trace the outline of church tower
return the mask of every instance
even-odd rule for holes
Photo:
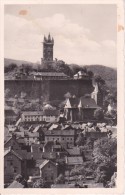
[[[94,90],[91,94],[91,98],[95,100],[96,104],[101,107],[103,106],[103,95],[102,91],[99,86],[98,83],[93,81],[93,84],[92,82],[94,89]]]
[[[53,60],[53,51],[54,41],[53,36],[52,38],[50,34],[49,34],[47,39],[44,35],[43,44],[43,57],[41,61],[41,63],[43,67],[43,68],[47,68],[47,66],[52,64]]]

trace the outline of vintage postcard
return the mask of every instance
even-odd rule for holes
[[[1,78],[0,86],[1,98],[0,106],[1,110],[0,114],[1,140],[1,171],[0,182],[2,194],[28,194],[40,193],[49,194],[124,194],[124,74],[124,22],[123,18],[124,14],[124,6],[122,0],[97,1],[93,0],[89,1],[80,0],[56,1],[24,0],[20,1],[8,0],[0,0],[1,12],[1,64],[0,68]]]

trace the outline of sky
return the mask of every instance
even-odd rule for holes
[[[4,12],[4,52],[5,58],[9,58],[19,60],[24,60],[32,62],[40,62],[43,55],[42,52],[43,52],[42,43],[44,35],[48,36],[49,32],[53,36],[54,40],[54,58],[64,61],[69,64],[73,63],[74,64],[84,65],[97,64],[104,65],[115,68],[116,66],[116,58],[117,54],[116,50],[117,28],[117,11],[116,5],[106,4],[89,5],[87,4],[79,4],[75,5],[71,4],[70,5],[66,4],[57,4],[53,5],[49,4],[42,4],[38,5],[5,5]]]

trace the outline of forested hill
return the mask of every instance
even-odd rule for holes
[[[108,67],[103,65],[86,65],[85,68],[86,66],[87,70],[89,70],[93,72],[95,74],[97,74],[101,76],[103,80],[104,79],[108,85],[109,86],[113,86],[111,87],[116,88],[117,86],[117,69]],[[80,66],[75,64],[71,64],[68,66],[72,69],[74,69],[74,67],[78,67]]]

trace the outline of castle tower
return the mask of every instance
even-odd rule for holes
[[[47,66],[52,64],[53,60],[53,51],[54,41],[53,36],[52,38],[50,34],[49,34],[47,39],[44,35],[43,44],[43,57],[41,61],[41,63],[43,67],[43,68],[47,68]]]

